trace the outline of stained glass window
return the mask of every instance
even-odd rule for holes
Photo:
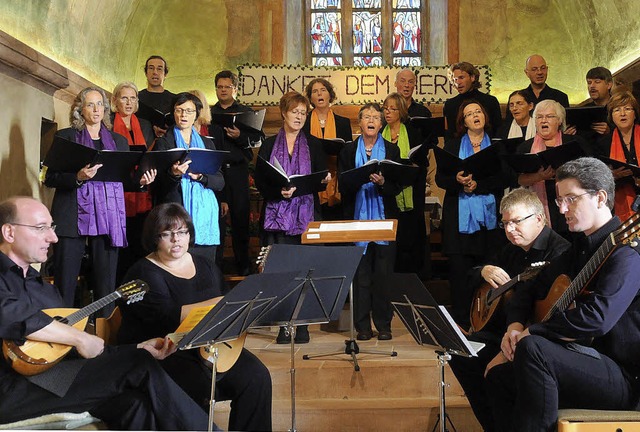
[[[418,66],[422,64],[421,54],[421,25],[420,0],[393,0],[392,23],[393,32],[392,39],[393,64],[401,66]]]
[[[311,17],[311,43],[312,65],[317,66],[331,66],[342,65],[342,23],[341,0],[312,0],[311,5],[312,10]]]

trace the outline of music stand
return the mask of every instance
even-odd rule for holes
[[[284,326],[291,337],[290,346],[291,400],[291,432],[296,432],[295,383],[295,335],[297,326],[315,323],[325,323],[338,318],[344,304],[348,291],[346,287],[350,285],[362,255],[362,248],[351,246],[335,247],[289,245],[277,244],[272,246],[265,264],[264,271],[261,276],[281,277],[281,285],[290,287],[287,293],[278,295],[278,299],[272,304],[267,312],[253,326]],[[286,273],[277,273],[283,269],[298,270],[298,274]]]
[[[468,341],[445,307],[438,305],[416,274],[409,273],[405,274],[393,273],[385,277],[388,296],[396,313],[419,345],[435,345],[441,349],[436,350],[440,372],[439,394],[440,398],[440,410],[433,430],[434,432],[440,423],[440,432],[447,432],[447,419],[455,432],[456,429],[446,411],[445,389],[447,385],[445,381],[445,368],[452,355],[460,355],[470,357],[475,357],[484,344]]]
[[[255,288],[245,290],[234,290],[234,295],[227,295],[210,310],[191,331],[184,335],[178,343],[177,348],[183,350],[204,347],[209,355],[207,359],[212,363],[212,372],[211,391],[209,407],[208,431],[213,431],[213,414],[215,402],[215,393],[216,371],[218,356],[218,348],[216,344],[236,339],[243,333],[258,319],[266,312],[268,306],[274,301],[276,297],[262,297],[262,291],[255,292]],[[245,285],[250,285],[252,281],[250,281]]]

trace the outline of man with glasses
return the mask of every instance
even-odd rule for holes
[[[569,243],[545,224],[546,220],[543,206],[535,193],[522,187],[512,191],[503,198],[500,205],[502,219],[500,223],[510,243],[506,245],[496,254],[487,261],[485,265],[474,268],[469,275],[469,284],[478,287],[485,282],[495,289],[522,273],[534,263],[551,260],[569,248]],[[504,309],[509,307],[509,302],[506,297],[488,322],[482,329],[471,334],[470,339],[487,345],[478,353],[478,357],[470,357],[454,356],[450,362],[452,370],[463,388],[477,419],[485,431],[493,430],[493,418],[485,389],[484,374],[487,365],[500,351],[500,341],[506,330]],[[517,291],[527,289],[527,284],[518,284],[513,288]]]
[[[229,155],[223,166],[223,172],[225,179],[225,186],[219,197],[221,208],[221,232],[225,232],[224,223],[227,213],[230,214],[232,233],[232,244],[238,275],[245,276],[250,273],[249,248],[249,216],[250,212],[249,199],[249,174],[248,165],[253,159],[252,147],[260,144],[262,137],[262,132],[250,133],[235,126],[229,127],[224,127],[225,137],[221,150],[230,151]],[[239,81],[237,75],[228,70],[224,70],[215,75],[216,94],[219,101],[210,108],[213,119],[212,127],[219,127],[215,124],[217,115],[230,114],[252,111],[250,107],[240,104],[235,100]],[[222,252],[218,255],[222,257]]]
[[[67,357],[47,371],[32,377],[21,376],[11,368],[11,362],[0,357],[0,423],[14,422],[40,415],[63,412],[88,412],[107,423],[109,430],[206,430],[207,417],[204,411],[172,381],[155,359],[165,358],[175,350],[168,340],[156,339],[143,342],[136,346],[108,347],[103,340],[54,319],[40,310],[61,307],[63,302],[58,289],[44,280],[30,264],[46,262],[49,246],[58,241],[49,211],[41,202],[29,197],[12,197],[0,203],[0,340],[13,340],[20,346],[27,340],[55,343],[73,346],[77,355]]]
[[[495,423],[495,430],[511,431],[556,430],[558,407],[616,410],[635,410],[639,387],[637,378],[640,374],[640,285],[640,258],[636,244],[621,242],[624,234],[633,236],[634,229],[621,228],[622,222],[612,215],[615,182],[610,169],[602,162],[593,158],[581,158],[562,165],[556,172],[557,203],[571,231],[578,234],[571,247],[541,272],[528,290],[516,290],[507,312],[508,329],[501,341],[501,351],[490,364],[486,377]],[[532,311],[534,300],[543,298],[552,287],[567,286],[569,281],[559,284],[559,275],[588,282],[573,304],[566,308],[561,307],[547,319],[527,326],[533,320]],[[615,231],[620,229],[623,233],[616,236]]]
[[[151,55],[145,63],[144,70],[147,81],[147,88],[140,91],[138,95],[139,102],[164,114],[170,113],[172,107],[172,100],[176,95],[164,88],[164,81],[169,72],[168,66],[164,58],[158,55]],[[165,136],[167,129],[167,124],[162,125],[154,124],[153,128],[155,133],[156,137]],[[147,110],[143,109],[137,115],[153,123],[153,118],[143,117]]]

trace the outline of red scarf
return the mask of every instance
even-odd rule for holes
[[[631,206],[636,196],[635,188],[626,181],[616,186],[615,192],[614,209],[615,214],[623,221],[627,219],[634,214]],[[623,148],[624,143],[617,127],[613,132],[609,158],[627,163]],[[634,125],[633,136],[634,147],[637,156],[640,156],[640,125]]]
[[[129,145],[147,145],[136,115],[132,114],[130,119],[131,127],[133,134],[133,140],[129,130],[126,126],[120,114],[116,112],[114,120],[113,131],[123,136],[127,139]],[[152,204],[151,195],[147,192],[124,192],[126,216],[131,217],[141,213],[145,213],[151,210]]]

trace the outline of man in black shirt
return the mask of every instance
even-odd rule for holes
[[[412,97],[416,86],[416,74],[408,69],[402,69],[397,73],[395,82],[394,84],[398,93],[404,97],[407,103],[409,117],[425,117],[430,118],[432,115],[429,109],[425,106],[415,101]]]
[[[169,71],[166,61],[160,55],[152,55],[147,60],[145,64],[144,69],[147,80],[147,88],[140,91],[138,95],[140,102],[164,114],[171,113],[170,117],[173,117],[172,108],[172,101],[175,95],[163,87],[165,78]],[[143,117],[146,114],[144,109],[138,113],[138,116],[152,122],[156,137],[164,136],[167,130],[167,126],[165,123],[161,124],[153,118]]]
[[[505,284],[536,262],[549,261],[569,248],[569,243],[545,224],[545,211],[535,192],[522,188],[511,191],[502,199],[500,209],[502,216],[501,224],[510,243],[505,246],[483,266],[474,268],[470,275],[469,283],[473,286],[479,287],[481,283],[486,283],[495,288]],[[499,307],[483,328],[469,336],[471,340],[485,343],[485,347],[478,353],[478,357],[468,358],[454,355],[450,362],[450,366],[463,388],[477,418],[485,431],[492,431],[494,423],[485,388],[484,372],[487,365],[500,350],[500,340],[506,329],[504,312]],[[516,290],[527,289],[527,285],[515,285]],[[503,308],[508,308],[509,302],[502,299]]]
[[[479,81],[480,74],[478,68],[467,62],[453,64],[450,68],[452,79],[459,94],[456,96],[445,101],[443,109],[443,113],[447,123],[446,138],[453,138],[456,128],[456,120],[459,109],[464,100],[473,99],[483,106],[489,117],[487,121],[491,126],[490,136],[494,136],[502,122],[502,118],[501,109],[498,101],[495,97],[479,91],[481,85]]]
[[[43,373],[30,377],[21,376],[11,368],[12,360],[0,359],[0,423],[14,422],[37,416],[59,412],[88,412],[106,422],[110,429],[155,430],[206,430],[207,417],[204,411],[171,380],[154,358],[162,359],[175,350],[167,340],[157,339],[130,346],[114,347],[105,346],[103,340],[55,320],[41,310],[59,307],[63,304],[59,291],[52,285],[45,282],[31,264],[46,262],[49,245],[58,241],[48,208],[31,197],[14,197],[0,203],[0,339],[16,342],[21,347],[26,340],[56,343],[73,346],[75,350],[62,361]]]
[[[581,106],[599,106],[606,107],[611,97],[611,91],[613,87],[613,78],[611,73],[607,68],[601,67],[596,67],[589,70],[586,75],[586,82],[591,100]],[[568,125],[565,134],[577,134],[583,137],[593,148],[597,148],[597,143],[600,138],[611,133],[611,126],[605,121],[603,122],[595,122],[590,125],[590,129],[582,130],[576,130],[576,126]],[[602,156],[610,156],[606,154]]]
[[[231,127],[224,127],[225,137],[222,150],[230,151],[230,153],[223,167],[223,172],[225,179],[225,186],[220,196],[220,202],[223,218],[230,212],[232,231],[232,243],[238,274],[244,277],[250,273],[249,251],[249,177],[248,164],[253,158],[252,147],[260,144],[262,136],[261,132],[249,132],[240,129],[235,125]],[[237,75],[230,71],[226,70],[218,73],[215,77],[216,93],[219,101],[210,108],[213,120],[212,127],[216,127],[216,116],[244,112],[250,112],[252,108],[239,104],[235,99],[239,82]]]

